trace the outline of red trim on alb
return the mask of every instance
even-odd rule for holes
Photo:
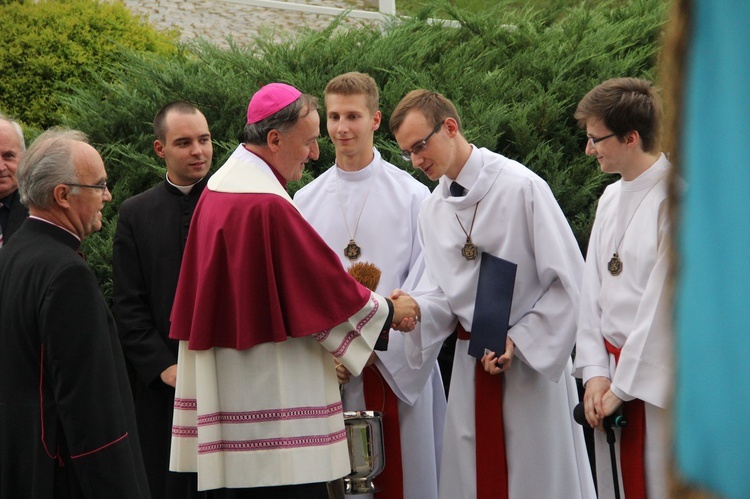
[[[372,411],[382,411],[385,460],[385,467],[378,480],[378,484],[381,489],[381,495],[390,499],[403,499],[404,495],[403,488],[403,474],[398,399],[375,365],[370,365],[363,370],[363,388],[366,409]]]
[[[502,394],[502,375],[492,375],[485,371],[481,362],[477,360],[475,372],[475,404],[476,450],[477,499],[508,499],[508,475],[504,434]]]
[[[481,362],[477,359],[475,371],[475,424],[476,474],[477,499],[509,499],[509,484],[504,432],[502,393],[503,375],[492,375],[486,372]],[[458,339],[469,340],[471,335],[459,324],[457,328]]]
[[[622,471],[623,485],[625,496],[629,499],[646,499],[644,452],[645,446],[645,430],[646,426],[645,415],[645,406],[642,400],[637,399],[623,403],[623,415],[627,420],[627,426],[621,429],[620,454],[620,466]],[[619,363],[621,349],[616,347],[605,340],[605,346],[608,352],[615,357],[615,364]]]

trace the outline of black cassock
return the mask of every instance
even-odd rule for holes
[[[144,192],[125,201],[120,207],[118,224],[115,232],[113,257],[114,311],[125,357],[134,374],[131,378],[142,450],[152,496],[165,499],[180,499],[195,496],[197,487],[196,474],[174,473],[168,471],[174,398],[175,390],[161,381],[160,373],[177,362],[178,341],[169,339],[169,320],[190,221],[196,205],[209,177],[205,176],[186,196],[165,180]]]
[[[20,201],[20,195],[17,189],[3,201],[7,209],[5,215],[5,224],[3,227],[3,238],[4,244],[8,243],[11,237],[20,227],[28,215],[28,210]],[[0,213],[3,211],[0,208]]]
[[[77,252],[79,240],[67,231],[41,220],[27,219],[8,244],[0,250],[0,498],[23,498],[83,497],[90,498],[148,498],[149,494],[137,436],[134,413],[124,359],[117,335],[115,323],[89,267]]]

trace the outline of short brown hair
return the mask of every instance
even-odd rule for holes
[[[166,118],[169,112],[173,110],[181,114],[194,114],[199,111],[196,106],[189,102],[185,101],[175,101],[163,106],[156,114],[153,123],[155,138],[163,143],[166,139],[167,132],[166,127]]]
[[[447,118],[452,118],[457,122],[459,131],[463,131],[460,118],[456,109],[452,102],[441,94],[424,89],[418,89],[410,92],[398,103],[391,116],[389,126],[392,133],[396,133],[400,127],[406,115],[413,110],[419,110],[432,124],[436,126]]]
[[[663,113],[661,100],[657,90],[650,81],[644,79],[630,78],[614,78],[601,83],[588,92],[579,103],[575,112],[574,116],[581,128],[585,127],[587,119],[602,120],[604,125],[621,139],[630,131],[637,131],[641,138],[645,152],[659,152]]]
[[[379,93],[377,84],[373,78],[368,74],[357,72],[349,72],[337,76],[330,80],[325,88],[325,95],[333,94],[340,95],[364,95],[366,98],[366,105],[373,115],[378,111],[379,105]]]

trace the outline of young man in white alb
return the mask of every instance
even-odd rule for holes
[[[293,199],[304,216],[335,252],[346,268],[357,262],[370,262],[383,271],[376,292],[386,295],[419,275],[421,248],[416,236],[417,216],[421,203],[429,194],[428,188],[406,172],[385,161],[373,146],[374,134],[381,122],[377,84],[369,75],[353,72],[337,76],[328,83],[325,90],[327,129],[336,150],[336,164],[298,192]],[[418,369],[410,369],[405,355],[402,336],[393,334],[387,350],[373,354],[371,362],[361,376],[351,377],[343,364],[338,367],[342,381],[347,381],[343,393],[345,410],[374,410],[383,412],[386,469],[375,481],[384,497],[391,499],[436,499],[440,448],[446,404],[440,373],[435,358],[439,350],[439,345],[430,352],[431,359]]]
[[[418,365],[424,353],[451,333],[427,323],[426,309],[444,308],[453,312],[458,329],[443,445],[439,491],[441,499],[508,498],[594,498],[594,490],[581,427],[572,421],[572,412],[578,397],[571,371],[571,357],[575,336],[575,320],[583,263],[581,253],[567,221],[546,182],[524,166],[501,155],[469,143],[462,134],[460,117],[452,103],[439,93],[416,89],[403,98],[391,115],[390,126],[404,154],[431,179],[441,181],[420,209],[418,228],[426,263],[426,274],[433,284],[411,293],[418,303],[425,319],[405,339],[410,361]],[[474,318],[480,266],[483,253],[517,264],[505,352],[491,352],[479,360],[467,354]],[[434,306],[442,300],[444,307]]]
[[[601,430],[604,418],[621,409],[628,420],[627,428],[615,429],[620,489],[624,498],[668,498],[667,475],[667,408],[673,379],[671,311],[667,289],[671,222],[668,211],[668,181],[671,165],[660,149],[662,111],[660,98],[649,81],[631,78],[609,79],[593,89],[579,102],[575,117],[587,133],[586,154],[595,156],[603,172],[621,175],[620,180],[608,186],[600,198],[589,243],[582,292],[578,329],[575,374],[585,383],[584,406],[587,423]],[[609,449],[604,432],[595,433],[598,495],[603,499],[615,497]]]

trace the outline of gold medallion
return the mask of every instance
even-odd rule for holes
[[[644,200],[646,199],[651,191],[655,187],[666,177],[667,173],[664,173],[648,190],[639,201],[632,213],[615,247],[615,251],[607,266],[609,273],[613,276],[617,276],[621,274],[623,267],[623,263],[619,256],[619,250],[620,246],[623,241],[629,227]]]
[[[477,246],[471,241],[471,236],[478,207],[479,202],[477,202],[472,219],[470,230],[467,232],[458,216],[458,213],[455,214],[457,220],[462,230],[466,236],[466,242],[461,251],[463,257],[468,261],[476,259],[478,252]]]
[[[617,276],[621,273],[623,266],[622,262],[619,257],[618,253],[614,253],[612,258],[609,262],[607,266],[609,271],[612,276]]]
[[[353,239],[351,239],[348,244],[344,250],[344,254],[348,259],[353,261],[358,259],[361,255],[361,248],[357,245]]]
[[[471,240],[467,238],[467,240],[461,251],[463,257],[468,261],[473,260],[477,257],[478,253],[477,246],[471,242]]]

